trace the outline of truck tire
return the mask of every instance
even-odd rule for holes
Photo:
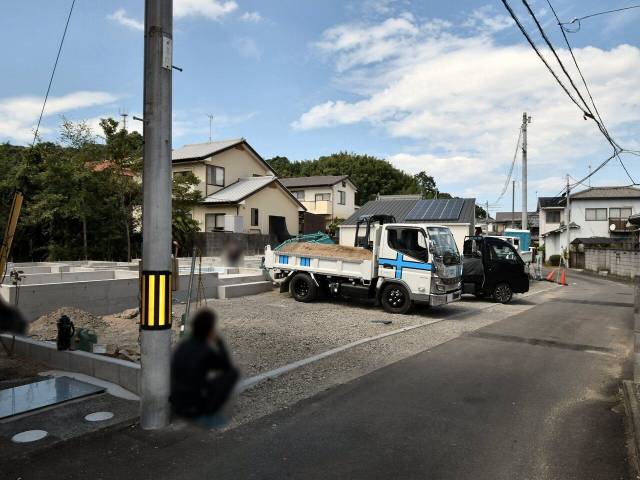
[[[410,310],[412,303],[408,290],[402,285],[398,283],[388,283],[383,288],[381,295],[381,302],[384,309],[386,312],[394,314],[405,314]]]
[[[513,294],[512,290],[509,284],[505,283],[500,283],[495,286],[493,291],[492,296],[495,302],[505,304],[509,303],[511,301]]]
[[[290,285],[290,291],[295,300],[306,303],[313,301],[317,297],[318,289],[314,281],[308,274],[302,273],[298,273],[292,278]]]

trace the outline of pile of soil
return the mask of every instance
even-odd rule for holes
[[[57,322],[62,315],[67,315],[73,323],[76,329],[83,328],[95,330],[96,332],[103,331],[108,328],[108,324],[100,317],[74,307],[62,307],[42,316],[30,324],[28,332],[30,337],[40,340],[44,340],[55,341],[57,337]]]
[[[372,260],[372,251],[363,248],[340,245],[309,243],[299,242],[301,243],[292,243],[284,245],[278,252],[282,252],[293,253],[303,255],[333,258],[339,258],[353,260]]]

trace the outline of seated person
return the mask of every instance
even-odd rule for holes
[[[207,418],[212,419],[228,400],[239,377],[238,371],[231,363],[229,355],[223,341],[215,332],[216,316],[211,309],[203,309],[195,314],[192,323],[192,332],[189,338],[181,342],[174,352],[171,363],[171,390],[170,401],[173,411],[178,415],[196,420],[202,420],[209,426]]]

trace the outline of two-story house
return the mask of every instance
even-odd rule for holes
[[[544,241],[546,257],[556,254],[561,254],[570,242],[578,238],[608,238],[616,240],[622,240],[631,236],[636,227],[630,225],[628,219],[632,214],[640,212],[640,189],[633,187],[591,187],[578,192],[572,192],[570,198],[570,213],[566,207],[566,197],[561,197],[555,200],[548,200],[543,197],[543,202],[539,202],[541,210],[541,220],[544,216],[544,226],[541,222],[541,236]],[[570,226],[569,239],[567,235],[567,225]]]
[[[281,183],[272,169],[244,138],[187,145],[172,151],[172,165],[173,175],[180,175],[192,171],[200,181],[198,187],[204,200],[192,210],[192,218],[199,223],[201,231],[227,231],[239,233],[247,233],[272,234],[282,238],[297,234],[299,229],[299,212],[306,209]]]
[[[522,212],[514,211],[516,212],[497,212],[494,224],[495,232],[498,235],[503,235],[506,229],[522,229]],[[535,244],[539,239],[539,215],[537,211],[532,212],[528,212],[527,219],[527,228],[531,233],[531,239]]]
[[[341,176],[321,176],[299,177],[282,178],[280,182],[304,205],[308,212],[324,216],[327,225],[335,219],[345,219],[351,216],[356,210],[355,196],[357,191],[356,186],[346,174]]]

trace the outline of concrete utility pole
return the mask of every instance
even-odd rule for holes
[[[511,223],[511,227],[514,228],[515,226],[515,180],[512,180],[512,208]]]
[[[143,429],[157,429],[167,426],[170,420],[170,412],[168,400],[170,383],[171,327],[171,246],[172,184],[171,177],[172,117],[172,32],[173,0],[145,0],[144,75],[143,213],[142,217],[143,249],[141,275],[140,341],[141,345],[141,425]]]
[[[209,142],[212,142],[212,124],[213,116],[212,114],[208,114],[209,122]]]
[[[528,227],[527,193],[527,124],[531,122],[531,117],[525,112],[523,113],[522,128],[522,217],[521,228],[527,231]]]
[[[567,173],[566,180],[566,213],[565,220],[567,231],[567,242],[566,247],[567,255],[566,264],[569,269],[570,266],[570,244],[571,240],[570,235],[570,224],[571,220],[570,213],[570,193],[569,176]]]

